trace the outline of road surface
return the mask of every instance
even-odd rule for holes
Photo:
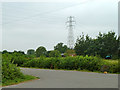
[[[118,88],[118,75],[116,74],[108,74],[96,73],[88,72],[72,71],[56,70],[40,69],[21,68],[23,73],[26,74],[36,76],[41,78],[37,80],[34,80],[22,83],[15,85],[7,86],[7,88]]]

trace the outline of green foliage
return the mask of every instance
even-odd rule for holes
[[[26,55],[19,53],[15,53],[15,52],[12,54],[7,53],[2,55],[5,60],[8,61],[9,61],[14,64],[17,64],[17,66],[21,66],[23,63],[27,62],[27,58]]]
[[[17,66],[13,64],[9,61],[10,60],[6,58],[11,58],[11,57],[7,56],[9,57],[6,57],[4,54],[2,57],[2,83],[4,83],[8,80],[14,80],[16,78],[24,78],[24,76],[20,71],[20,69],[16,67]]]
[[[59,51],[57,50],[53,50],[55,51],[51,51],[49,54],[49,57],[60,57],[61,55]]]
[[[8,52],[9,51],[5,50],[1,53],[3,54],[8,53]]]
[[[93,39],[88,36],[89,35],[83,36],[85,35],[79,36],[81,37],[77,39],[75,46],[75,51],[77,55],[83,55],[83,56],[87,55],[91,56],[92,55],[94,56],[99,55],[103,58],[105,58],[105,56],[110,55],[112,55],[115,60],[117,58],[118,60],[118,55],[117,57],[118,53],[119,41],[116,35],[115,36],[115,32],[108,32],[107,34],[103,33],[104,34],[100,33],[99,34],[96,39]]]
[[[46,56],[47,51],[45,47],[41,46],[38,48],[37,47],[36,54],[37,57],[43,56]]]
[[[58,43],[55,47],[54,45],[54,50],[57,50],[61,53],[67,52],[65,51],[68,49],[66,45],[63,45],[63,43]]]
[[[35,50],[31,49],[27,50],[27,55],[35,55]]]
[[[109,67],[109,70],[107,70],[111,73],[114,73],[119,72],[120,73],[118,70],[119,66],[118,64],[118,60],[104,60],[103,64]]]
[[[49,57],[49,53],[52,51],[47,51],[46,56],[47,57]]]
[[[23,75],[23,74],[20,70],[20,68],[16,67],[18,63],[19,67],[20,66],[24,63],[26,62],[25,56],[21,53],[19,53],[15,52],[11,54],[7,53],[4,53],[2,56],[0,55],[0,62],[2,65],[2,70],[1,70],[1,66],[0,68],[0,72],[1,71],[3,71],[1,72],[0,73],[0,76],[2,76],[2,82],[2,86],[10,85],[22,82],[23,81],[35,79],[37,78],[32,76],[27,75]],[[2,64],[1,62],[1,58],[2,57]],[[1,80],[0,78],[0,82],[1,84]],[[2,73],[2,75],[1,74]]]
[[[2,83],[2,53],[0,53],[0,86]]]
[[[115,32],[108,32],[107,34],[103,33],[102,35],[100,32],[98,38],[97,36],[98,49],[99,47],[98,52],[98,54],[102,56],[100,57],[105,57],[107,55],[115,55],[118,50],[118,46],[119,46],[118,42],[117,37],[115,34]]]
[[[20,75],[19,73],[19,69],[17,69],[15,64],[19,65],[19,66],[30,67],[44,68],[55,69],[60,69],[77,70],[82,70],[97,71],[101,71],[101,69],[103,66],[104,65],[108,66],[109,68],[108,72],[113,73],[117,73],[118,71],[118,60],[112,60],[114,61],[108,60],[103,60],[102,58],[94,56],[87,56],[89,55],[84,56],[80,56],[70,57],[72,56],[64,57],[56,57],[61,54],[60,53],[58,54],[59,53],[55,54],[57,53],[55,52],[60,52],[55,50],[50,52],[54,57],[52,57],[46,58],[45,56],[41,56],[38,58],[27,58],[29,57],[19,53],[8,54],[10,53],[3,54],[3,64],[4,78],[8,78],[12,79],[11,77],[18,76]],[[8,69],[9,67],[10,69],[10,70]],[[11,76],[10,78],[9,75]],[[13,62],[14,64],[12,64]]]
[[[24,77],[22,78],[17,77],[12,80],[8,79],[10,80],[5,80],[4,84],[3,82],[2,85],[2,86],[13,85],[14,84],[18,84],[18,83],[30,80],[37,79],[36,77],[28,75],[24,75]]]
[[[65,56],[74,55],[75,54],[75,50],[68,49],[64,54]]]
[[[118,66],[117,68],[117,63],[109,63],[109,62],[106,64],[101,58],[97,57],[89,56],[84,56],[86,57],[80,56],[72,57],[68,56],[70,57],[56,57],[58,58],[54,57],[48,58],[44,57],[37,59],[30,60],[27,62],[23,64],[23,66],[28,67],[35,67],[42,68],[57,69],[61,69],[76,70],[82,70],[97,71],[101,71],[101,67],[104,65],[108,65],[110,68],[108,71],[109,72],[117,73],[118,71],[117,72]]]
[[[77,55],[84,55],[82,56],[89,55],[94,55],[95,53],[94,48],[95,44],[94,46],[95,42],[94,44],[95,40],[91,38],[87,35],[86,36],[82,35],[83,36],[79,36],[81,37],[77,39],[77,41],[75,45],[75,51]]]

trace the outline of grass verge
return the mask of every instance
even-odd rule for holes
[[[34,76],[28,75],[24,75],[24,78],[16,78],[13,80],[8,80],[4,83],[2,83],[2,87],[3,86],[13,85],[25,82],[32,80],[39,79],[39,78]]]
[[[36,69],[40,69],[53,70],[58,70],[71,71],[76,71],[85,72],[98,73],[105,73],[103,72],[98,71],[94,71],[84,70],[86,69],[82,70],[74,70],[62,69],[54,69],[44,68],[32,67],[18,67],[21,68],[27,68]],[[109,73],[108,71],[108,74],[120,74],[120,73]]]

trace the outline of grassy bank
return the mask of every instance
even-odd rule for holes
[[[6,80],[6,82],[2,83],[2,86],[5,86],[18,84],[24,82],[26,82],[32,80],[39,79],[36,77],[28,75],[24,75],[24,78],[15,78],[12,80]]]
[[[16,67],[18,66],[12,63],[14,62],[11,62],[12,57],[8,54],[4,55],[2,57],[2,71],[1,69],[2,73],[2,82],[1,86],[4,86],[16,84],[27,81],[37,79],[36,77],[28,75],[24,75],[21,71],[19,67]]]

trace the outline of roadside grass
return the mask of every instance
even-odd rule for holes
[[[4,86],[13,85],[25,82],[38,79],[40,78],[34,76],[28,75],[24,75],[24,78],[14,78],[14,80],[6,80],[6,82],[2,83],[1,87],[2,86]]]
[[[97,73],[105,73],[103,72],[98,71],[94,71],[84,70],[86,69],[82,70],[74,70],[62,69],[54,69],[44,68],[32,67],[18,67],[21,68],[28,68],[35,69],[39,69],[52,70],[57,70],[70,71],[77,71],[84,72]],[[120,73],[109,73],[108,71],[108,74],[120,74]]]
[[[113,60],[107,59],[109,60],[103,59],[105,62],[112,63],[118,63],[120,61],[118,60]]]

